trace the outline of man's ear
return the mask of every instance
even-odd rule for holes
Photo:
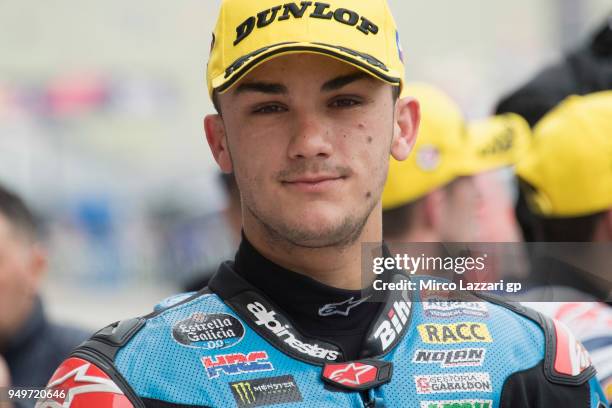
[[[223,173],[232,173],[233,169],[225,131],[225,127],[221,116],[217,114],[213,114],[211,115],[207,115],[204,119],[204,128],[207,141],[214,158]]]
[[[414,146],[416,139],[420,122],[420,110],[419,103],[413,98],[407,97],[396,100],[395,111],[395,118],[393,139],[391,147],[391,153],[394,158],[399,161],[405,160]]]

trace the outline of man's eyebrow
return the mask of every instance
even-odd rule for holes
[[[373,79],[372,76],[364,72],[356,72],[351,74],[339,76],[324,83],[321,88],[322,91],[332,91],[340,89],[345,86],[353,82],[363,79]]]
[[[260,82],[246,82],[238,85],[234,92],[234,96],[245,92],[258,92],[266,94],[287,94],[288,90],[286,86],[281,84],[276,83]]]

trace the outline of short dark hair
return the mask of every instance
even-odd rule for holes
[[[39,233],[39,226],[37,218],[31,210],[27,206],[23,200],[16,194],[1,185],[0,186],[0,214],[6,217],[11,226],[21,233],[27,238],[33,240],[37,240]]]
[[[554,242],[590,242],[592,241],[598,225],[605,215],[605,211],[576,217],[561,217],[545,216],[535,213],[529,209],[526,197],[535,187],[524,180],[519,178],[519,184],[525,203],[525,207],[529,213],[528,216],[523,215],[520,220],[521,224],[529,224],[527,225],[521,225],[523,229],[531,232],[533,241]]]
[[[212,102],[214,107],[216,111],[219,115],[222,115],[218,96],[218,92],[215,90],[213,90],[212,98]],[[398,100],[401,93],[400,87],[398,86],[393,86],[392,93],[392,97],[394,102]]]

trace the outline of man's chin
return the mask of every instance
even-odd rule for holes
[[[338,219],[332,220],[324,218],[315,219],[307,217],[300,220],[296,223],[296,219],[286,223],[276,231],[283,238],[296,246],[307,248],[343,247],[352,244],[360,235],[363,228],[364,222],[348,218]]]

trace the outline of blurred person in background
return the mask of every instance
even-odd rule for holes
[[[571,96],[548,114],[535,126],[532,145],[525,157],[517,164],[516,171],[527,202],[533,224],[535,241],[583,243],[592,242],[593,246],[575,245],[554,256],[535,254],[533,269],[535,289],[528,292],[529,300],[541,300],[527,305],[566,323],[589,351],[608,399],[612,398],[612,308],[604,303],[594,301],[600,299],[612,300],[612,275],[610,271],[612,256],[609,245],[612,241],[612,90],[584,96]],[[541,302],[559,297],[572,297],[581,302]],[[586,268],[581,265],[593,265],[595,268]],[[579,262],[586,258],[590,263]]]
[[[43,387],[58,364],[69,354],[71,350],[88,337],[88,333],[77,329],[53,324],[47,320],[39,294],[39,289],[47,267],[47,256],[39,235],[39,227],[35,217],[22,200],[12,192],[0,186],[0,354],[7,364],[10,372],[11,386]]]
[[[612,89],[612,13],[601,27],[582,45],[576,50],[570,53],[560,62],[544,69],[527,83],[503,98],[498,104],[496,110],[498,114],[510,112],[516,113],[524,117],[532,127],[548,112],[558,105],[562,100],[571,95],[583,95],[599,91]],[[535,240],[532,224],[531,213],[528,208],[523,192],[520,190],[516,205],[516,217],[522,230],[524,239],[529,242]]]
[[[228,228],[236,248],[238,247],[241,237],[241,233],[242,219],[241,210],[240,193],[233,174],[229,174],[221,173],[219,177],[222,183],[227,199],[227,204],[223,214]],[[219,268],[215,267],[205,270],[198,271],[192,279],[184,286],[185,292],[197,291],[205,287],[212,276]]]
[[[458,190],[453,188],[454,180],[478,173],[476,164],[483,160],[463,147],[470,136],[485,136],[482,131],[489,131],[490,137],[495,135],[495,128],[481,121],[476,130],[473,126],[460,131],[461,116],[458,109],[448,97],[431,87],[413,85],[410,92],[420,101],[422,115],[420,135],[411,158],[403,162],[392,162],[383,198],[383,227],[386,241],[417,242],[422,241],[445,242],[477,241],[480,222],[497,222],[497,220],[483,220],[478,217],[478,192],[474,185],[466,182]],[[612,140],[612,92],[591,97],[598,100],[590,113],[587,102],[574,102],[578,107],[566,107],[545,120],[534,137],[534,145],[530,147],[530,132],[526,123],[519,119],[516,127],[506,125],[505,130],[515,128],[516,136],[525,135],[514,144],[514,156],[496,149],[472,149],[476,151],[502,154],[503,161],[481,166],[480,171],[520,162],[519,174],[528,180],[539,180],[535,183],[563,203],[563,198],[580,208],[581,217],[569,217],[561,211],[549,210],[549,217],[542,217],[542,212],[533,212],[532,217],[538,220],[535,237],[539,241],[612,241],[612,220],[610,208],[612,204],[612,169],[609,165],[612,155],[610,144]],[[603,303],[583,302],[526,302],[527,305],[566,323],[590,351],[600,380],[610,400],[612,390],[612,309]],[[541,286],[560,279],[569,286],[604,297],[610,287],[611,276],[606,283],[599,280],[589,281],[582,271],[572,270],[567,263],[550,265],[553,260],[548,259],[549,265],[535,264],[532,269],[539,272]],[[557,131],[563,134],[558,137],[545,134]],[[543,205],[548,205],[545,193],[541,193]],[[570,143],[558,139],[571,138]],[[509,148],[512,144],[497,144]],[[530,297],[537,296],[532,291]]]
[[[576,112],[572,113],[569,104],[545,121],[552,123],[573,118],[573,123],[568,125],[574,132],[555,136],[549,130],[551,125],[542,125],[542,130],[550,136],[534,137],[536,148],[530,157],[550,162],[549,169],[565,170],[564,177],[555,180],[545,179],[537,171],[521,165],[521,186],[515,208],[516,216],[526,241],[575,242],[605,241],[610,239],[606,228],[609,211],[604,206],[593,212],[594,200],[605,200],[612,190],[612,181],[608,178],[610,166],[600,166],[610,160],[610,151],[598,144],[596,135],[594,145],[591,132],[596,130],[585,120],[576,120]],[[612,13],[586,42],[558,63],[546,68],[525,84],[502,99],[496,109],[497,113],[513,112],[522,115],[533,128],[563,100],[571,95],[583,95],[612,89]],[[609,307],[601,303],[583,302],[535,302],[528,305],[567,323],[591,352],[609,400],[612,395],[612,346],[610,338],[612,327]],[[580,295],[565,295],[571,297],[606,299],[610,287],[609,276],[607,280],[554,259],[538,259],[536,254],[532,254],[535,258],[534,271],[538,271],[534,284],[540,288],[540,296],[553,296],[551,284],[556,281],[554,288],[571,287],[582,291]],[[556,196],[557,205],[562,201],[583,203],[578,216],[575,211],[563,211],[559,208],[541,211],[547,198],[539,198],[539,204],[533,202],[537,195],[528,179],[539,179],[540,185],[557,191]],[[577,191],[580,187],[587,189],[597,182],[608,183],[603,185],[601,191],[585,195],[585,191]],[[599,122],[600,137],[607,136],[608,143],[612,139],[610,130],[604,130]],[[598,152],[609,156],[591,162]],[[553,154],[554,148],[561,148],[564,155]],[[565,139],[562,147],[557,145],[557,140]],[[544,145],[545,139],[552,143],[547,149]],[[598,163],[601,168],[596,171],[593,165]],[[562,198],[561,191],[566,191],[568,195]],[[563,134],[560,125],[555,131]],[[575,100],[572,104],[582,105]]]
[[[604,91],[585,96],[571,96],[543,118],[535,127],[532,142],[527,154],[517,164],[516,173],[530,212],[535,240],[547,242],[606,243],[612,242],[612,135],[612,91]],[[554,282],[571,286],[600,299],[606,299],[610,294],[610,276],[603,277],[576,271],[568,265],[560,263],[543,269],[551,271],[549,276],[542,275],[546,284]],[[553,272],[563,268],[564,273]]]
[[[483,205],[483,198],[476,181],[476,175],[513,165],[529,142],[529,126],[519,115],[507,114],[468,124],[454,101],[437,88],[424,84],[408,84],[409,94],[420,101],[422,117],[418,140],[414,150],[406,161],[400,162],[392,159],[383,195],[383,230],[386,242],[477,242],[488,241],[483,231],[486,227],[506,231],[504,241],[518,241],[520,237],[512,217],[496,218],[485,218],[480,211]],[[507,214],[511,212],[512,204],[506,201]]]

